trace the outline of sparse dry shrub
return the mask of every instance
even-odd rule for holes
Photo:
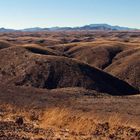
[[[84,112],[76,111],[77,112],[70,110],[72,109],[62,108],[64,109],[56,108],[52,108],[54,109],[50,109],[46,111],[42,117],[41,124],[40,122],[40,127],[44,128],[53,127],[67,129],[78,133],[81,132],[86,132],[86,133],[90,131],[95,129],[96,123],[95,123],[98,119],[98,117],[97,116],[93,116],[91,117],[88,115],[84,114]]]
[[[40,127],[43,128],[48,129],[46,128],[52,127],[58,129],[58,128],[61,129],[67,130],[74,133],[80,133],[89,134],[95,132],[100,128],[101,133],[106,133],[107,130],[109,134],[110,133],[115,133],[118,128],[121,127],[126,127],[130,126],[131,128],[130,120],[127,118],[122,118],[118,113],[114,114],[113,114],[105,119],[103,117],[99,116],[96,114],[90,115],[92,114],[86,114],[83,112],[78,111],[74,111],[70,109],[64,108],[63,109],[59,108],[51,108],[44,113],[40,122]]]
[[[25,122],[34,123],[34,124],[38,123],[38,122],[40,119],[42,115],[42,111],[39,111],[31,109],[27,111],[27,108],[20,108],[16,106],[9,104],[4,104],[6,105],[1,105],[0,108],[1,109],[0,114],[0,120],[4,121],[7,120],[15,121],[18,117],[22,117],[25,121]]]

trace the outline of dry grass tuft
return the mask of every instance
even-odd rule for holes
[[[131,124],[129,119],[125,118],[125,119],[120,116],[121,115],[117,113],[105,118],[96,114],[91,114],[78,111],[73,111],[72,109],[62,108],[64,109],[58,108],[52,108],[46,111],[45,111],[40,122],[40,127],[46,129],[50,127],[60,128],[68,130],[72,132],[79,133],[90,133],[95,131],[99,124],[108,124],[109,130],[113,132],[119,127],[131,127]],[[134,125],[133,126],[134,128]]]

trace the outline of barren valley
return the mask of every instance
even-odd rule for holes
[[[0,140],[139,140],[140,138],[140,31],[59,31],[53,32],[49,31],[35,32],[18,32],[4,33],[0,33]]]

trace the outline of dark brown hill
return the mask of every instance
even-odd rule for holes
[[[6,41],[1,41],[0,39],[0,49],[2,49],[7,48],[11,46],[11,44]]]
[[[75,44],[75,43],[64,45],[59,45],[51,48],[67,53],[71,58],[73,58],[77,59],[85,63],[87,63],[93,66],[97,67],[101,69],[103,69],[110,65],[112,62],[115,56],[126,49],[127,49],[127,46],[122,43],[114,42],[109,42],[110,41],[106,42],[86,43],[79,43]]]
[[[69,58],[60,56],[44,55],[38,53],[34,53],[24,48],[17,47],[13,47],[13,48],[4,49],[0,51],[0,82],[2,83],[19,86],[27,86],[39,88],[44,88],[51,89],[69,87],[83,87],[88,89],[92,89],[100,92],[104,92],[109,93],[113,95],[120,94],[120,95],[137,93],[137,90],[136,90],[128,84],[104,72],[100,70],[83,63],[80,62]]]
[[[134,48],[129,50],[122,52],[124,53],[121,53],[115,58],[113,63],[108,67],[104,70],[107,72],[114,75],[115,76],[127,82],[133,86],[139,89],[140,91],[140,48],[135,48],[134,50]]]
[[[62,52],[55,50],[52,49],[47,47],[43,47],[36,44],[25,44],[27,45],[22,45],[22,47],[33,53],[45,55],[50,55],[61,56],[65,56],[67,55]]]
[[[139,57],[140,51],[140,47],[135,43],[126,43],[111,41],[105,41],[97,42],[97,40],[94,44],[94,42],[89,43],[74,43],[62,45],[60,45],[52,47],[54,49],[64,52],[70,56],[72,58],[78,59],[79,60],[90,65],[97,67],[104,70],[105,71],[118,78],[127,82],[131,85],[138,89],[140,89],[140,63],[140,55]]]

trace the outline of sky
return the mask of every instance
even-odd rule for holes
[[[140,28],[140,0],[0,0],[0,28],[2,27],[7,28],[20,29],[34,27],[48,27],[61,26],[59,27],[70,26],[72,27],[77,26],[81,26],[89,24],[105,23],[113,25],[117,25],[136,28]]]

